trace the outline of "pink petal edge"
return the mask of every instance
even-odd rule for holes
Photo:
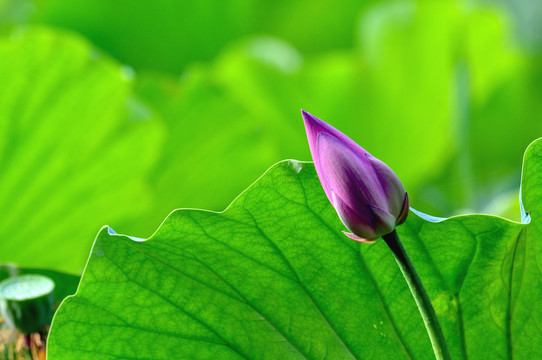
[[[368,244],[372,244],[376,242],[377,240],[378,239],[372,240],[370,240],[359,237],[356,235],[355,234],[346,232],[347,231],[342,231],[346,236],[355,241]]]

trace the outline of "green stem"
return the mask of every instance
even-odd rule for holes
[[[415,269],[406,251],[395,230],[391,233],[383,236],[384,240],[392,252],[406,281],[415,300],[423,320],[434,350],[435,356],[437,360],[451,360],[448,348],[437,317],[431,302]]]

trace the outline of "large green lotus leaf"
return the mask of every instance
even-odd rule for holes
[[[172,213],[152,237],[146,240],[116,234],[107,226],[100,231],[76,295],[65,300],[55,317],[48,345],[48,359],[217,359],[433,359],[432,350],[416,306],[391,254],[382,241],[369,245],[355,243],[342,234],[343,227],[325,195],[311,163],[285,161],[274,166],[221,213],[182,209]],[[540,214],[542,210],[542,139],[531,145],[524,158],[523,201],[532,218],[531,223],[518,223],[490,215],[467,215],[441,220],[418,216],[413,211],[398,231],[425,284],[440,320],[454,359],[514,358],[531,360],[542,351],[542,309],[537,305],[542,289],[538,258],[542,252]]]
[[[151,114],[132,94],[133,85],[126,71],[111,61],[103,57],[86,42],[75,36],[56,33],[43,28],[25,32],[18,32],[0,40],[0,215],[0,262],[11,262],[26,266],[55,269],[73,273],[82,271],[92,244],[89,238],[96,226],[139,215],[148,205],[150,195],[143,178],[156,156],[156,148],[161,138],[161,125],[152,119]]]

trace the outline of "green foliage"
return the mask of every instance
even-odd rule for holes
[[[98,226],[141,213],[149,199],[149,193],[142,180],[156,156],[156,144],[160,142],[161,129],[131,92],[132,84],[119,66],[104,58],[81,39],[42,30],[16,33],[0,41],[0,178],[0,213],[2,217],[0,224],[0,262],[12,262],[25,266],[57,269],[73,273],[81,271],[90,250],[88,235]]]
[[[316,3],[303,0],[210,2],[162,0],[81,0],[75,6],[68,0],[0,0],[0,261],[21,264],[20,273],[43,273],[57,280],[56,302],[75,291],[78,277],[64,273],[81,273],[96,229],[105,223],[122,232],[147,237],[173,208],[186,207],[220,210],[271,164],[285,158],[310,159],[299,109],[305,108],[340,129],[392,167],[406,185],[413,207],[442,217],[471,211],[518,217],[519,157],[530,140],[542,134],[540,38],[539,5],[523,0],[500,6],[501,1],[373,0],[361,3],[351,0]],[[140,242],[101,231],[79,294],[67,301],[52,335],[51,356],[62,358],[106,357],[100,351],[127,356],[151,347],[156,359],[197,350],[186,358],[250,357],[288,358],[397,357],[427,358],[431,352],[420,318],[391,257],[382,244],[358,247],[340,234],[342,228],[320,189],[310,164],[290,162],[278,164],[222,214],[189,210],[175,211],[148,241]],[[541,352],[539,326],[542,313],[535,305],[542,286],[536,266],[540,231],[536,218],[542,184],[538,184],[539,142],[526,155],[522,192],[526,209],[533,212],[533,223],[524,225],[489,216],[461,216],[435,224],[412,215],[399,230],[434,301],[455,358],[534,358]],[[0,278],[14,269],[0,265]]]
[[[324,194],[312,164],[287,161],[276,165],[234,201],[226,211],[219,213],[196,210],[179,210],[171,214],[152,237],[145,241],[115,234],[106,227],[99,233],[77,294],[65,300],[55,319],[49,341],[49,359],[135,358],[144,353],[154,359],[184,358],[197,359],[290,359],[305,358],[432,359],[432,351],[417,309],[390,253],[382,241],[369,245],[355,243],[341,234],[342,226]],[[525,156],[522,190],[525,208],[531,213],[532,222],[523,224],[488,215],[465,215],[438,222],[426,220],[412,213],[398,231],[431,297],[454,359],[502,358],[531,359],[542,351],[539,325],[542,320],[542,312],[536,304],[542,289],[541,275],[537,265],[542,233],[537,214],[542,211],[542,139],[530,145]]]
[[[448,126],[446,121],[425,132],[428,136],[422,139],[411,136],[393,146],[382,147],[387,136],[422,132],[426,122],[421,116],[410,122],[407,131],[404,126],[388,129],[388,123],[368,121],[359,112],[376,97],[356,91],[365,80],[359,56],[352,54],[339,54],[303,64],[302,56],[288,44],[269,38],[251,39],[229,49],[215,62],[207,66],[194,67],[179,82],[157,76],[143,75],[135,80],[137,95],[128,69],[122,68],[103,57],[79,38],[42,29],[36,29],[4,40],[0,45],[3,56],[2,64],[6,86],[0,90],[4,102],[0,112],[1,125],[10,130],[2,133],[3,151],[1,184],[9,195],[0,201],[7,215],[0,228],[5,240],[0,243],[0,260],[79,273],[90,250],[92,230],[106,223],[141,236],[147,236],[173,208],[184,207],[221,209],[269,164],[288,157],[310,158],[298,106],[304,104],[325,118],[337,119],[334,125],[349,132],[370,151],[379,150],[412,189],[425,174],[439,165],[441,154],[448,149],[444,128]],[[415,159],[420,152],[428,154],[413,164],[402,161],[400,155]],[[272,54],[276,50],[289,54],[285,62]]]
[[[355,38],[353,28],[362,6],[355,0],[340,0],[333,5],[333,11],[329,11],[329,6],[315,6],[313,2],[306,0],[293,2],[285,0],[266,2],[251,0],[220,1],[213,0],[202,3],[195,1],[162,0],[156,1],[146,0],[134,1],[82,0],[75,6],[68,0],[35,0],[35,9],[27,15],[31,22],[67,28],[79,32],[122,61],[140,69],[179,73],[190,63],[213,59],[227,43],[249,34],[274,34],[291,42],[304,51],[316,52],[352,46]]]
[[[226,50],[217,60],[206,66],[194,66],[178,81],[172,81],[156,76],[142,75],[139,81],[138,93],[164,120],[169,134],[162,157],[151,177],[152,186],[156,191],[156,209],[149,213],[154,223],[158,223],[172,209],[180,206],[221,210],[229,200],[241,191],[250,179],[254,179],[272,163],[284,158],[310,158],[300,111],[300,105],[326,119],[333,119],[333,125],[349,134],[369,151],[376,153],[394,168],[409,189],[415,190],[428,174],[441,166],[443,154],[452,152],[450,135],[445,131],[450,125],[450,119],[443,117],[428,128],[424,117],[412,116],[409,122],[391,120],[373,121],[384,116],[387,106],[383,105],[375,109],[379,96],[376,83],[369,83],[371,75],[364,67],[362,57],[352,53],[339,53],[314,60],[303,59],[302,55],[288,44],[272,38],[257,37],[239,43]],[[205,189],[205,191],[185,191],[181,189]],[[217,175],[229,181],[217,181]],[[366,114],[371,105],[374,113]],[[405,158],[418,160],[408,163]],[[427,136],[417,137],[422,131]],[[389,138],[399,140],[390,143]]]
[[[301,106],[336,126],[393,168],[407,187],[413,206],[431,214],[445,216],[468,211],[516,215],[515,202],[519,177],[518,155],[533,137],[542,134],[538,61],[513,41],[508,15],[497,7],[465,6],[455,1],[375,1],[364,5],[348,0],[311,7],[305,0],[275,2],[264,5],[247,0],[203,6],[193,1],[83,1],[68,7],[66,0],[0,0],[0,32],[9,34],[0,39],[0,214],[0,260],[79,273],[88,255],[94,230],[106,223],[123,232],[147,237],[173,208],[188,207],[222,210],[229,201],[271,164],[285,158],[310,159],[299,111]],[[44,27],[20,33],[29,24],[51,25],[80,33],[71,35]],[[102,49],[114,55],[117,61],[103,55]]]
[[[528,61],[517,48],[510,44],[509,27],[502,13],[494,9],[474,8],[468,11],[453,2],[420,2],[419,7],[409,3],[392,2],[372,7],[365,12],[360,23],[360,48],[356,51],[338,51],[319,56],[309,56],[283,41],[268,37],[252,37],[229,46],[211,63],[189,66],[179,81],[161,76],[142,74],[139,80],[140,95],[166,120],[170,142],[159,169],[153,175],[157,182],[159,205],[168,204],[152,213],[162,215],[170,208],[177,206],[222,209],[199,192],[183,192],[172,198],[172,184],[191,186],[190,177],[198,178],[203,188],[211,190],[221,204],[239,192],[248,180],[254,178],[271,162],[284,158],[309,158],[302,125],[297,116],[300,106],[329,121],[391,166],[401,178],[409,192],[414,206],[438,215],[449,215],[464,211],[516,214],[507,208],[516,204],[519,170],[517,159],[534,135],[542,132],[541,123],[536,120],[539,109],[533,99],[539,92],[528,79]],[[186,167],[179,165],[179,159],[189,151],[198,160]],[[229,183],[214,181],[208,170],[231,178]],[[530,131],[518,131],[518,125]],[[161,167],[169,162],[176,165]]]
[[[516,187],[519,180],[519,171],[517,160],[532,138],[542,134],[542,124],[539,120],[542,108],[534,99],[542,89],[528,78],[539,77],[535,58],[530,57],[513,40],[508,15],[495,7],[466,6],[459,1],[393,1],[381,3],[369,9],[362,18],[360,25],[360,48],[369,69],[373,97],[371,103],[379,111],[364,117],[392,124],[401,123],[407,141],[420,140],[427,141],[428,146],[404,163],[412,164],[414,158],[423,158],[438,149],[433,144],[449,141],[449,146],[441,149],[439,160],[430,172],[417,172],[422,179],[407,186],[414,205],[432,214],[451,215],[459,210],[494,213],[504,211],[498,200]],[[415,134],[409,124],[416,119],[424,119],[425,128]],[[392,135],[389,142],[396,143],[403,139]],[[394,159],[383,157],[395,168]]]

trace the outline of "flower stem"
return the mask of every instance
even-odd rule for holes
[[[451,360],[448,348],[437,317],[431,302],[415,269],[406,251],[395,230],[391,233],[383,236],[384,240],[392,252],[407,283],[417,305],[424,322],[428,334],[431,341],[435,356],[437,360]]]

